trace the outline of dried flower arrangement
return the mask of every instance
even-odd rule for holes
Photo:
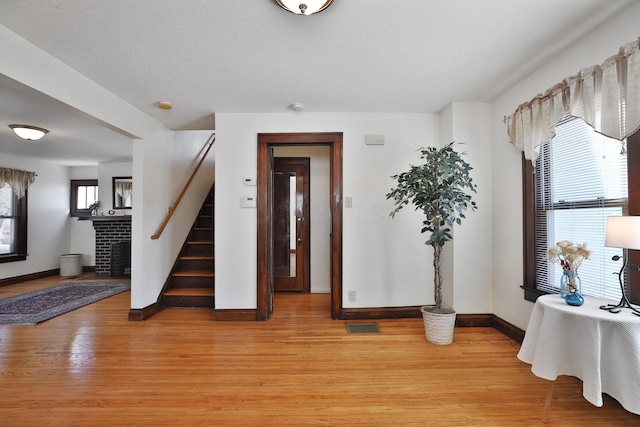
[[[554,261],[558,261],[564,270],[571,271],[576,271],[581,265],[583,261],[589,259],[593,251],[587,249],[587,243],[584,243],[576,245],[572,242],[567,240],[557,242],[553,247],[549,248],[548,253],[549,260]]]

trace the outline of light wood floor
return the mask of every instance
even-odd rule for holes
[[[212,322],[208,310],[168,309],[143,322],[127,322],[130,292],[120,294],[34,326],[20,325],[0,325],[0,426],[279,426],[308,424],[398,426],[540,426],[548,382],[535,377],[528,366],[515,358],[520,346],[491,328],[456,328],[453,345],[438,346],[426,342],[420,319],[378,320],[382,335],[348,335],[343,321],[331,321],[329,295],[276,294],[274,316],[267,322]],[[549,426],[640,426],[640,417],[627,412],[608,396],[602,409],[593,406],[581,397],[581,384],[576,378],[562,377],[556,383]],[[0,298],[63,282],[60,278],[49,278],[0,288]]]

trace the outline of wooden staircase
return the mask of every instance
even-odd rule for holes
[[[215,285],[214,262],[214,188],[212,187],[195,221],[183,247],[175,263],[162,295],[160,303],[163,308],[172,308],[176,307],[189,308],[214,308],[214,291]]]

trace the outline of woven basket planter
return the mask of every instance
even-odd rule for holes
[[[423,306],[421,309],[425,330],[426,340],[434,344],[443,345],[447,345],[453,343],[453,335],[455,324],[456,314],[453,310],[449,313],[436,313],[432,312],[436,308],[433,306]]]

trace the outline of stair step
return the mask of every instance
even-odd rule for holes
[[[209,227],[193,227],[190,236],[188,239],[191,242],[200,242],[202,241],[207,242],[211,242],[214,237],[214,233],[213,228]]]
[[[215,286],[215,276],[178,276],[174,274],[171,278],[172,289],[185,288],[206,288],[213,289]]]
[[[177,289],[172,289],[165,292],[164,295],[177,296],[214,296],[215,294],[214,290],[210,288],[175,288]]]
[[[195,242],[188,242],[185,249],[181,255],[184,256],[214,256],[214,247],[213,243],[206,244]]]
[[[182,271],[174,272],[171,276],[178,277],[214,277],[215,275],[213,271],[205,270],[191,270],[189,271]]]
[[[167,291],[163,294],[162,303],[165,308],[214,308],[214,290],[210,288],[181,288],[179,289],[172,289]]]
[[[179,259],[186,260],[214,260],[214,255],[184,255],[179,257],[181,258]]]

